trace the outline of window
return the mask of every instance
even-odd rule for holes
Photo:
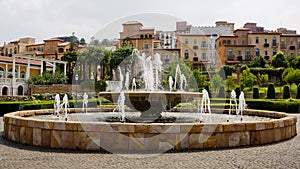
[[[17,47],[15,47],[14,50],[14,54],[17,54]]]
[[[272,46],[277,46],[277,38],[274,36],[272,39]]]
[[[194,43],[196,46],[197,42],[197,39],[194,39]]]
[[[185,59],[189,59],[189,52],[190,51],[186,50],[185,49],[184,56]]]
[[[242,56],[241,51],[238,51],[238,56]]]
[[[64,53],[64,49],[63,48],[59,48],[58,51],[58,53]]]
[[[260,49],[258,48],[256,48],[256,52],[255,50],[256,54],[256,56],[260,56]]]
[[[228,57],[229,59],[233,59],[233,53],[231,48],[229,49],[228,50]]]
[[[265,38],[265,44],[269,43],[268,42],[267,38],[266,40]]]
[[[290,40],[290,45],[293,46],[294,45],[294,41],[292,40]]]
[[[188,38],[185,39],[185,44],[189,44]]]
[[[202,48],[206,48],[207,47],[206,40],[207,39],[202,39],[201,46]]]
[[[242,41],[242,45],[245,45],[245,41],[243,39]]]
[[[202,72],[206,72],[207,70],[205,65],[201,65]]]
[[[173,59],[176,60],[178,59],[178,52],[174,52],[173,55]]]
[[[285,39],[281,39],[281,48],[286,48],[286,46]]]
[[[268,56],[268,51],[265,51],[265,56]]]
[[[25,71],[21,71],[20,76],[20,78],[25,78],[25,73],[26,75]]]
[[[147,41],[145,41],[144,44],[144,49],[147,49],[145,50],[149,49],[149,45]]]
[[[256,37],[255,43],[258,44],[259,42],[259,37]]]
[[[234,40],[234,45],[236,45],[236,40]]]
[[[196,52],[194,52],[194,57],[198,57]]]
[[[144,35],[140,35],[140,38],[143,39],[144,37]]]
[[[152,38],[152,35],[150,33],[149,38]]]
[[[298,38],[298,48],[300,48],[300,38]]]
[[[165,55],[165,63],[168,64],[170,59],[169,58],[169,54],[167,52]]]
[[[206,61],[207,59],[205,51],[203,54],[202,52],[201,60]]]
[[[249,60],[251,59],[251,56],[250,49],[246,49],[246,59]]]
[[[275,49],[273,49],[273,56],[277,54],[277,50]]]
[[[18,88],[18,95],[23,95],[23,88],[24,87],[20,86]]]

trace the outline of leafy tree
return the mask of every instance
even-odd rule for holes
[[[296,68],[296,62],[298,61],[296,61],[298,57],[297,57],[294,55],[289,55],[291,56],[287,56],[287,59],[289,67]]]
[[[268,82],[269,78],[268,74],[262,74],[258,73],[257,78],[257,83],[260,87],[265,86],[266,83]]]
[[[84,38],[81,38],[79,42],[79,44],[85,46],[86,44],[86,42]]]
[[[100,44],[100,46],[109,46],[113,45],[114,40],[103,39]]]
[[[192,73],[197,83],[198,87],[200,90],[204,88],[207,84],[206,80],[206,76],[205,75],[201,75],[203,74],[198,70],[194,70]]]
[[[252,67],[260,67],[264,68],[267,66],[265,66],[267,63],[265,59],[263,58],[265,57],[259,56],[255,56],[251,62],[250,62],[249,66]]]
[[[286,68],[282,74],[282,80],[284,81],[286,80],[284,80],[287,75],[291,72],[295,70],[292,68]]]
[[[243,74],[240,74],[240,84],[242,87],[242,91],[244,87],[249,87],[251,89],[253,88],[255,80],[256,80],[256,76],[255,75],[251,73],[249,68],[248,68],[241,73]]]
[[[66,61],[67,63],[67,74],[69,81],[70,84],[73,76],[73,72],[75,67],[75,64],[78,58],[78,55],[76,51],[71,48],[71,49],[64,53],[63,57],[61,59],[62,61]]]
[[[216,74],[211,78],[210,83],[211,87],[214,92],[218,92],[220,87],[223,86],[224,86],[224,82],[222,78],[219,74]]]
[[[298,85],[297,88],[297,92],[296,99],[300,99],[300,85]]]
[[[276,55],[273,56],[271,64],[274,68],[285,67],[285,68],[288,67],[288,61],[285,56],[283,52],[279,51]]]
[[[90,41],[89,46],[100,46],[100,42],[97,38],[96,40],[95,37],[91,37],[91,43]]]
[[[228,76],[225,83],[226,83],[226,91],[231,91],[235,89],[236,87],[236,83],[234,81],[232,76]]]
[[[283,81],[284,81],[290,85],[290,86],[294,83],[298,86],[300,83],[300,70],[298,69],[294,70],[293,70],[288,73],[284,78]]]

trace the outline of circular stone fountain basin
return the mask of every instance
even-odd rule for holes
[[[35,146],[40,146],[49,148],[68,149],[93,150],[104,150],[112,152],[129,151],[162,151],[173,150],[200,149],[207,149],[258,145],[276,142],[292,138],[297,134],[296,127],[297,117],[283,113],[257,110],[245,110],[244,114],[255,116],[262,116],[272,119],[266,121],[244,122],[235,123],[229,122],[224,122],[207,124],[203,123],[118,123],[96,122],[60,121],[34,118],[33,116],[44,115],[49,115],[53,113],[53,110],[33,110],[31,111],[20,111],[7,114],[3,117],[4,123],[4,137],[10,140],[23,144]],[[81,109],[70,109],[71,113],[81,112]],[[89,112],[99,112],[99,109],[89,109]]]

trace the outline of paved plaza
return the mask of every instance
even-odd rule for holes
[[[161,154],[112,154],[101,152],[67,151],[69,150],[57,150],[21,145],[7,140],[2,137],[3,127],[3,118],[0,118],[0,169],[5,168],[73,168],[71,169],[80,168],[227,168],[296,168],[300,168],[300,144],[299,121],[297,125],[299,135],[290,140],[278,143],[263,146],[249,147],[230,149],[221,149],[205,151],[201,150],[197,151],[177,152],[173,152]],[[300,120],[300,116],[298,116],[298,121]]]

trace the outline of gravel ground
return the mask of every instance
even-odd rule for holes
[[[0,169],[5,168],[73,168],[71,169],[80,168],[152,168],[215,168],[273,168],[300,168],[300,145],[299,122],[297,126],[298,130],[298,135],[292,139],[283,142],[261,146],[249,147],[230,149],[220,149],[207,151],[200,151],[174,152],[159,154],[112,154],[100,152],[71,151],[67,150],[57,150],[34,147],[18,144],[7,140],[2,137],[3,127],[3,120],[0,116]],[[300,115],[298,115],[298,121],[300,121]]]

